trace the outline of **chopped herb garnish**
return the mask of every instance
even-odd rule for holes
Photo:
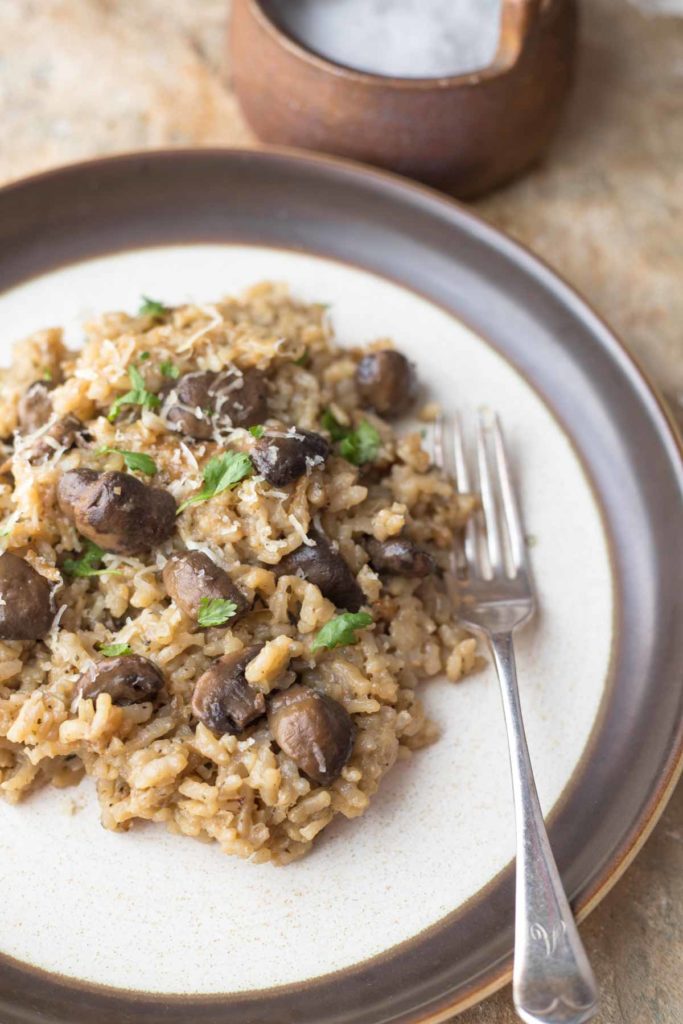
[[[53,380],[53,372],[49,369],[45,369],[41,378],[45,381],[50,382]]]
[[[326,409],[321,418],[321,424],[330,434],[333,440],[339,442],[339,453],[348,461],[358,466],[371,462],[376,458],[381,442],[379,434],[375,427],[366,420],[362,421],[356,429],[344,427],[334,416],[330,409]]]
[[[351,613],[347,612],[335,617],[326,623],[317,634],[310,649],[314,652],[322,648],[332,649],[344,645],[352,645],[357,643],[359,638],[356,634],[356,630],[365,628],[372,624],[373,620],[371,615],[365,612]]]
[[[203,627],[221,626],[234,616],[237,610],[237,606],[235,602],[228,599],[203,597],[200,601],[197,617],[198,624]]]
[[[160,363],[160,368],[162,375],[170,379],[177,380],[180,375],[180,369],[170,360],[165,360]]]
[[[328,431],[334,441],[339,441],[345,438],[351,429],[342,425],[335,417],[329,408],[323,412],[321,419],[321,423],[324,429]]]
[[[293,361],[295,365],[303,367],[307,366],[310,361],[310,353],[308,349],[309,348],[305,348],[303,354],[297,359]]]
[[[116,657],[124,655],[131,654],[132,650],[128,644],[124,642],[118,643],[98,646],[98,651],[106,657]]]
[[[255,438],[260,439],[263,435],[265,431],[264,425],[259,424],[257,425],[253,425],[248,428],[250,434]]]
[[[157,474],[157,467],[155,461],[147,454],[105,446],[99,449],[97,454],[102,454],[115,453],[123,456],[126,467],[131,470],[141,472],[151,476]]]
[[[380,437],[378,432],[372,424],[364,420],[340,442],[339,451],[343,458],[355,465],[359,466],[374,461],[379,450],[380,444]]]
[[[99,568],[103,558],[105,551],[91,541],[86,541],[79,559],[66,559],[63,564],[63,571],[73,577],[89,577],[110,574],[117,574],[115,570]]]
[[[147,390],[144,379],[137,367],[130,365],[128,373],[132,386],[131,390],[118,397],[112,405],[107,418],[111,423],[115,421],[124,405],[138,405],[150,409],[157,409],[161,404],[158,396]]]
[[[149,360],[150,356],[150,352],[148,351],[143,351],[139,356],[139,361],[142,362]]]
[[[143,295],[141,297],[142,301],[139,310],[139,315],[148,315],[154,317],[162,317],[170,310],[162,302],[153,299],[147,296]]]
[[[197,494],[185,500],[178,508],[178,514],[191,505],[203,502],[229,489],[233,488],[252,473],[253,465],[249,456],[245,453],[233,451],[227,451],[211,458],[205,466],[203,472],[204,486]]]

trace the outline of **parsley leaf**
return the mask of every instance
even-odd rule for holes
[[[205,501],[226,490],[231,489],[252,473],[253,467],[250,457],[245,453],[233,451],[227,451],[211,458],[206,464],[203,471],[204,486],[197,494],[185,500],[178,508],[178,514],[191,505]]]
[[[163,376],[175,380],[179,379],[180,373],[179,368],[169,359],[161,362],[160,369]]]
[[[144,351],[140,353],[139,357],[139,361],[142,362],[149,360],[150,356],[151,355],[149,351]]]
[[[379,434],[375,427],[366,420],[362,421],[356,429],[348,428],[339,422],[329,408],[322,413],[321,424],[330,434],[333,440],[339,442],[339,453],[348,461],[355,465],[359,466],[372,461],[376,458],[381,443]]]
[[[307,346],[301,356],[297,359],[293,361],[295,365],[302,367],[306,367],[310,361],[310,352]]]
[[[105,446],[98,450],[97,454],[117,453],[123,456],[126,467],[131,470],[141,472],[151,476],[157,474],[157,467],[155,461],[147,454]]]
[[[373,620],[371,615],[365,612],[351,613],[347,612],[335,617],[326,623],[317,634],[310,649],[314,652],[322,648],[332,649],[344,645],[352,645],[357,643],[359,639],[356,634],[356,630],[365,628],[372,624]]]
[[[380,436],[375,427],[364,419],[359,426],[344,437],[339,446],[339,453],[348,461],[357,466],[372,462],[376,458],[380,445]]]
[[[76,559],[66,559],[63,564],[63,571],[73,577],[88,577],[109,574],[119,574],[114,570],[98,568],[106,551],[90,541],[86,541],[80,557]]]
[[[258,424],[259,425],[254,425],[248,428],[250,434],[255,438],[260,439],[263,435],[265,431],[264,425]]]
[[[132,650],[128,644],[124,642],[105,645],[98,645],[98,651],[106,657],[117,657],[123,655],[131,654]]]
[[[224,624],[236,614],[237,606],[235,602],[228,599],[203,597],[200,601],[197,617],[198,624],[203,627],[220,626]]]
[[[162,317],[170,310],[161,302],[144,295],[141,296],[142,301],[138,311],[139,315],[148,315],[154,317]]]
[[[137,367],[131,365],[128,370],[129,379],[133,386],[130,390],[116,399],[112,405],[107,418],[111,422],[115,421],[124,405],[138,405],[150,409],[157,409],[161,404],[159,397],[147,390],[144,379]]]
[[[42,379],[47,382],[51,382],[53,379],[53,372],[48,368],[44,370],[42,375]]]
[[[334,441],[339,441],[345,438],[350,431],[339,422],[329,408],[323,412],[321,419],[321,424],[330,434]]]

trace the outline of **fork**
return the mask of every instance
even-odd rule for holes
[[[450,431],[443,417],[436,423],[434,437],[434,462],[453,477],[459,494],[481,493],[481,507],[467,523],[462,551],[454,552],[449,580],[451,591],[459,600],[459,617],[464,626],[488,640],[498,675],[507,730],[516,821],[517,850],[513,1000],[518,1016],[528,1024],[583,1024],[597,1013],[597,986],[551,850],[538,797],[522,719],[512,635],[514,630],[528,622],[535,612],[536,600],[522,522],[497,415],[481,412],[478,419],[475,456],[476,474],[471,479],[459,417]]]

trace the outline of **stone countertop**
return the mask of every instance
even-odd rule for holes
[[[559,137],[547,160],[521,181],[476,204],[480,213],[540,254],[582,292],[607,319],[672,397],[683,391],[683,18],[645,16],[637,7],[675,8],[673,0],[641,0],[631,5],[622,0],[590,0],[583,5],[578,82]],[[227,84],[224,43],[230,0],[0,0],[0,182],[80,158],[150,147],[255,144]],[[652,836],[632,867],[581,928],[603,992],[599,1024],[681,1024],[683,1012],[683,789],[680,785]],[[463,1024],[512,1024],[515,1018],[507,989],[459,1017]]]

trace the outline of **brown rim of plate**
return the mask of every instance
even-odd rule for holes
[[[666,408],[634,358],[585,302],[539,259],[455,201],[399,177],[345,161],[286,150],[201,150],[125,154],[50,171],[0,189],[0,291],[60,266],[127,249],[162,245],[230,242],[300,250],[364,268],[418,292],[468,324],[522,373],[545,401],[575,445],[601,508],[612,555],[618,621],[609,682],[588,744],[550,819],[551,838],[579,918],[591,911],[629,864],[651,831],[683,768],[683,741],[680,616],[674,602],[680,573],[675,564],[683,474],[681,443]],[[514,874],[510,865],[465,905],[410,940],[354,967],[302,983],[243,995],[181,996],[116,990],[63,978],[0,955],[0,1017],[4,1024],[112,1023],[121,1019],[148,1024],[185,1022],[191,1009],[193,1024],[284,1024],[358,1024],[372,1021],[435,1024],[490,994],[509,979]]]

